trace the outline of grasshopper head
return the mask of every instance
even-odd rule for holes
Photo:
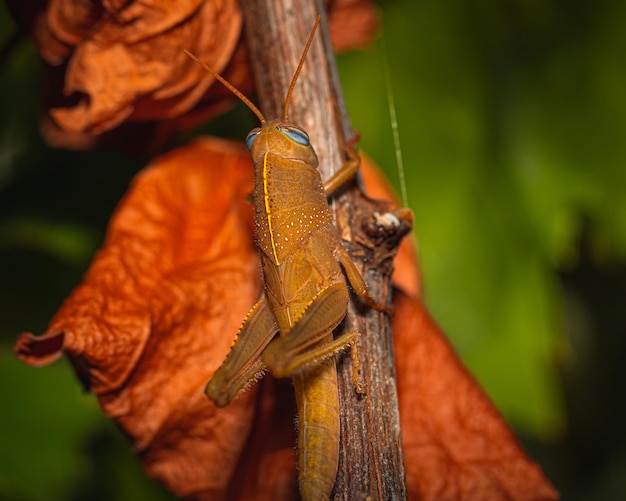
[[[316,168],[318,164],[317,156],[310,142],[308,134],[300,127],[286,122],[282,120],[277,119],[264,122],[261,127],[254,128],[249,134],[246,139],[246,143],[251,153],[252,159],[255,165],[263,161],[264,154],[268,152],[286,159],[300,161]]]
[[[258,166],[267,152],[283,158],[303,162],[317,169],[318,163],[317,156],[310,143],[308,135],[302,128],[288,122],[288,114],[290,99],[320,21],[320,16],[318,15],[300,59],[285,98],[283,119],[266,120],[261,111],[240,91],[208,65],[189,52],[185,50],[188,55],[202,66],[245,104],[260,120],[262,126],[252,130],[247,136],[246,141],[248,148],[251,152],[253,163]]]

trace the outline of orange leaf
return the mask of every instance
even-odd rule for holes
[[[177,495],[199,499],[260,500],[297,500],[293,394],[289,384],[267,378],[224,409],[216,409],[203,394],[204,386],[223,359],[239,326],[261,289],[260,272],[253,240],[252,208],[244,202],[253,182],[248,150],[236,143],[206,137],[163,156],[138,176],[112,218],[103,249],[97,254],[82,284],[69,296],[42,337],[21,334],[15,349],[21,359],[36,366],[51,362],[64,351],[85,383],[97,396],[103,410],[128,434],[147,472],[161,481]],[[406,292],[396,292],[395,335],[399,396],[410,495],[422,500],[471,499],[518,500],[555,499],[555,492],[517,445],[514,437],[416,300],[418,289],[406,277],[418,278],[414,251],[408,240],[397,263],[397,283]],[[362,166],[369,192],[390,199],[389,187],[366,158]]]
[[[128,123],[158,121],[141,129],[142,136],[155,135],[160,142],[179,128],[187,129],[196,127],[223,110],[233,99],[232,94],[220,85],[213,85],[216,79],[188,57],[182,49],[190,50],[248,95],[254,90],[246,48],[241,36],[242,17],[237,0],[165,0],[78,2],[71,0],[7,0],[10,10],[19,23],[30,30],[49,73],[48,107],[51,120],[44,119],[43,134],[51,145],[72,148],[91,148],[100,143],[124,149],[129,130],[100,135],[118,128],[128,129]],[[374,36],[377,27],[376,10],[371,0],[334,0],[329,3],[329,26],[335,47],[342,50],[364,44]],[[135,128],[132,135],[135,139],[132,152],[139,148],[136,138],[139,131]],[[146,149],[155,146],[146,136]]]
[[[28,363],[48,363],[61,346],[88,387],[97,395],[104,412],[115,419],[130,437],[147,470],[180,496],[199,491],[222,491],[227,486],[252,423],[254,391],[244,394],[225,410],[218,411],[203,394],[204,385],[222,361],[241,322],[260,290],[260,275],[252,237],[252,208],[243,201],[251,188],[252,168],[247,150],[237,144],[216,139],[202,139],[162,157],[137,177],[110,223],[104,248],[98,253],[83,282],[65,302],[41,339],[23,333],[16,347],[17,354]]]
[[[221,71],[229,61],[239,39],[242,20],[237,3],[231,0],[224,2],[189,0],[175,2],[153,0],[149,2],[130,2],[122,8],[110,9],[90,31],[88,36],[75,48],[68,66],[63,93],[67,96],[78,93],[88,96],[72,107],[52,109],[52,116],[61,127],[69,131],[84,131],[99,133],[115,127],[128,118],[139,121],[177,116],[187,111],[199,100],[214,81],[213,77],[205,72],[185,55],[182,48],[192,51]],[[65,34],[61,32],[56,35],[61,39]],[[51,8],[49,16],[56,11]]]

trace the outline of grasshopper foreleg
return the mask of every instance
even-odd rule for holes
[[[354,146],[349,145],[347,149],[348,158],[341,168],[325,181],[324,186],[325,195],[329,196],[340,187],[349,181],[355,176],[359,169],[361,160]]]
[[[392,313],[393,309],[376,301],[369,293],[366,285],[359,270],[355,265],[351,257],[342,245],[338,245],[336,251],[338,260],[343,267],[349,282],[355,292],[361,299],[366,304],[375,310],[387,313]],[[360,164],[360,157],[354,146],[348,144],[347,149],[348,159],[337,172],[334,173],[324,184],[325,194],[328,196],[341,186],[354,177],[358,171]]]
[[[346,276],[355,293],[364,303],[373,309],[389,314],[393,313],[393,308],[378,302],[370,295],[366,284],[359,270],[356,266],[349,253],[342,245],[338,245],[336,251],[338,260],[342,266]]]

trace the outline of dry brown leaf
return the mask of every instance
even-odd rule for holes
[[[293,397],[289,384],[268,377],[224,409],[216,409],[203,394],[204,386],[223,359],[242,320],[260,291],[260,272],[252,237],[252,208],[244,202],[252,184],[252,168],[247,150],[239,144],[206,137],[163,156],[137,177],[111,221],[103,249],[98,253],[82,284],[67,299],[41,338],[24,333],[15,347],[19,358],[33,365],[44,365],[65,352],[87,386],[97,395],[102,408],[127,433],[147,472],[161,481],[177,495],[198,499],[261,500],[297,500]],[[395,336],[399,394],[408,480],[412,498],[423,500],[556,500],[554,491],[537,466],[524,455],[514,437],[415,298],[417,287],[396,294]],[[390,198],[387,185],[366,159],[363,167],[370,191]],[[407,242],[403,259],[397,262],[399,276],[417,276],[414,252]]]
[[[98,144],[115,145],[129,136],[127,129],[116,133],[115,128],[128,129],[128,124],[158,121],[164,123],[145,125],[143,135],[157,135],[156,140],[145,139],[147,148],[153,147],[177,129],[197,126],[223,110],[234,97],[220,85],[213,85],[215,79],[187,56],[182,49],[187,49],[209,64],[248,95],[254,90],[245,45],[241,39],[242,19],[237,0],[184,0],[173,2],[166,0],[123,1],[23,0],[8,0],[8,5],[17,21],[30,30],[49,73],[48,109],[51,120],[45,120],[42,129],[46,139],[55,147],[90,148]],[[336,48],[340,50],[363,45],[376,33],[376,12],[372,0],[335,0],[329,3],[329,26]],[[95,141],[92,136],[108,133]],[[134,150],[141,147],[135,138]]]
[[[98,253],[83,282],[62,305],[43,338],[22,335],[15,350],[22,359],[32,364],[48,363],[55,354],[45,350],[62,348],[87,386],[98,396],[102,409],[126,431],[150,474],[156,476],[180,496],[198,491],[221,492],[226,488],[248,434],[254,410],[255,390],[240,397],[224,412],[217,410],[204,396],[203,387],[223,359],[242,320],[260,291],[260,275],[252,237],[252,209],[243,199],[251,189],[252,169],[247,149],[235,143],[204,138],[164,156],[138,176],[111,221],[103,249]]]

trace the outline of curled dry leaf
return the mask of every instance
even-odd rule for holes
[[[62,91],[63,99],[53,96],[51,115],[62,129],[72,132],[100,133],[113,128],[127,120],[140,121],[171,118],[187,111],[200,100],[214,80],[184,54],[183,48],[192,51],[222,71],[230,61],[240,37],[242,18],[236,0],[186,0],[174,2],[161,0],[118,2],[77,2],[65,0],[51,0],[36,16],[33,28],[33,35],[43,59],[50,67],[63,66]],[[25,5],[13,9],[27,10]]]
[[[110,223],[104,247],[95,258],[82,284],[67,299],[42,337],[22,333],[16,345],[17,356],[33,365],[47,364],[65,352],[83,381],[97,396],[103,410],[128,434],[147,472],[164,483],[174,494],[199,499],[260,500],[297,500],[293,396],[289,384],[267,377],[224,409],[216,409],[203,394],[203,388],[224,357],[246,312],[256,299],[262,283],[253,240],[252,208],[244,200],[252,185],[252,168],[247,150],[235,143],[206,137],[161,157],[137,177]],[[417,277],[415,254],[408,240],[397,263],[396,281],[405,291],[396,291],[396,314],[393,320],[397,359],[399,396],[408,481],[413,500],[550,500],[558,497],[537,466],[522,453],[513,436],[417,301],[415,285],[404,287],[400,276]],[[390,198],[389,188],[366,159],[363,164],[368,191]]]
[[[159,142],[176,129],[194,127],[223,110],[233,97],[222,85],[213,86],[215,79],[184,54],[183,48],[195,54],[247,94],[253,90],[246,48],[241,38],[242,18],[237,0],[148,0],[140,1],[8,0],[9,7],[19,23],[31,31],[49,73],[48,108],[53,121],[44,120],[42,131],[51,145],[89,149],[99,142],[113,144],[129,135],[125,132],[96,140],[92,137],[130,123],[159,121],[165,124],[144,127],[147,141]],[[375,10],[371,0],[334,0],[329,3],[329,24],[335,46],[339,50],[362,45],[373,37],[377,27]],[[136,145],[137,149],[137,130],[133,129]]]
[[[35,365],[48,362],[63,349],[87,387],[96,394],[104,412],[117,421],[131,439],[148,472],[159,479],[180,496],[197,492],[222,493],[227,487],[253,420],[255,392],[246,393],[223,413],[208,403],[203,391],[204,385],[222,361],[232,341],[241,321],[258,294],[261,283],[252,236],[252,208],[243,200],[251,189],[252,167],[245,147],[215,139],[205,139],[164,156],[138,176],[111,220],[103,249],[96,256],[84,280],[60,308],[42,339],[23,334],[15,348],[20,358]]]

